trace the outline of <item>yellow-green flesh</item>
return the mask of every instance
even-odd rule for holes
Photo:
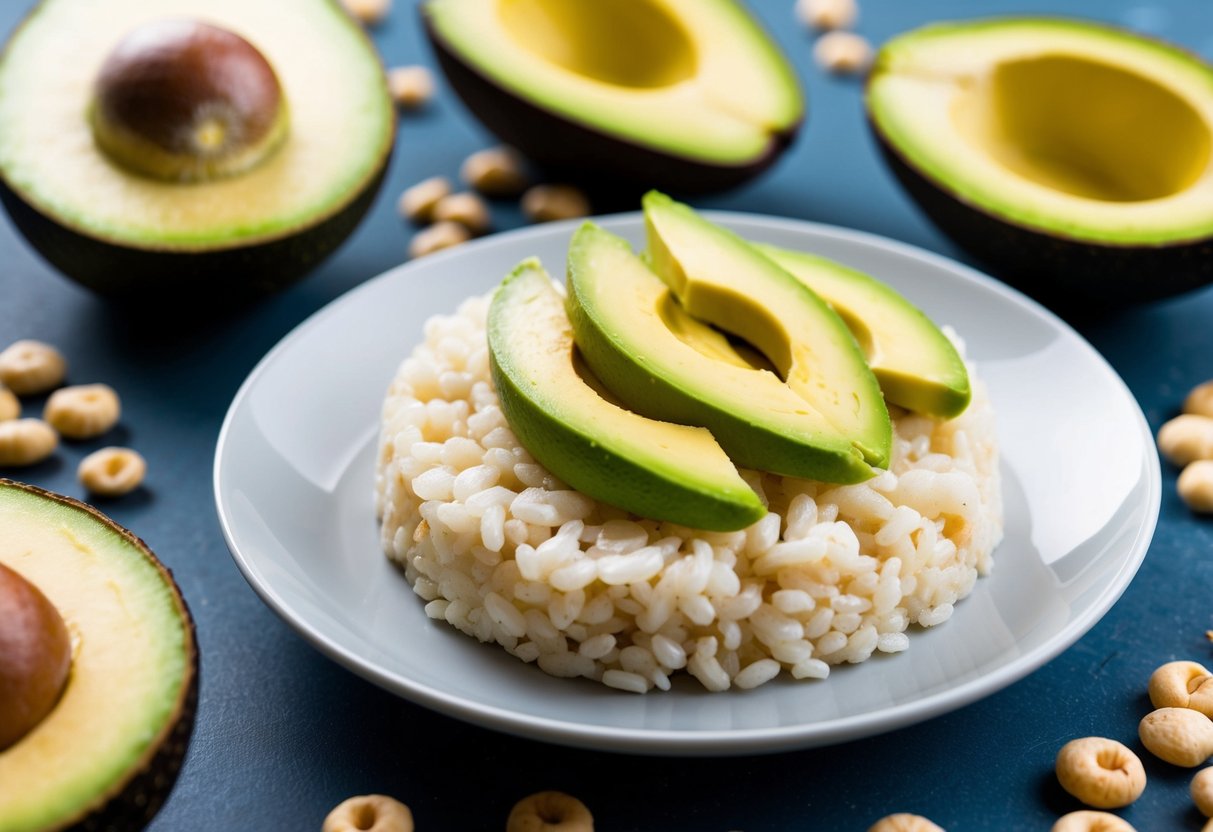
[[[187,634],[174,597],[159,571],[131,542],[85,511],[0,483],[0,562],[20,573],[41,590],[62,615],[73,641],[72,667],[64,694],[49,715],[18,743],[0,754],[0,832],[35,832],[75,817],[113,790],[142,761],[179,706],[188,672]]]
[[[1183,51],[1115,29],[1078,21],[1027,18],[939,24],[898,36],[883,47],[868,88],[868,109],[875,126],[909,163],[961,199],[1005,219],[1063,236],[1103,243],[1161,244],[1213,235],[1213,68]]]
[[[0,64],[0,174],[22,198],[61,223],[91,236],[144,247],[201,250],[279,236],[336,212],[374,177],[388,149],[393,116],[380,63],[371,45],[334,0],[294,0],[288,10],[274,0],[44,0],[9,42]],[[194,17],[235,31],[262,52],[279,77],[290,112],[290,133],[280,149],[250,172],[213,182],[186,184],[160,182],[134,174],[109,161],[95,146],[87,115],[94,77],[112,46],[137,24],[165,17]]]
[[[465,62],[509,93],[603,133],[688,158],[720,164],[740,164],[765,154],[774,136],[797,124],[803,115],[803,103],[794,74],[772,41],[734,0],[631,0],[627,2],[570,2],[566,0],[431,0],[424,8],[438,37]]]
[[[848,442],[872,465],[886,466],[891,449],[891,423],[877,382],[845,323],[810,289],[736,235],[701,218],[688,207],[654,192],[644,198],[649,260],[653,268],[691,316],[720,327],[756,346],[778,369],[789,389],[803,399],[804,407],[820,414],[838,440]]]
[[[572,331],[562,298],[537,260],[522,263],[497,290],[489,314],[489,346],[497,389],[512,428],[533,454],[557,476],[588,495],[641,515],[705,529],[728,530],[743,528],[761,518],[766,510],[707,430],[646,419],[609,401],[599,394],[597,382],[584,376],[575,351]]]
[[[874,474],[853,442],[776,375],[743,362],[708,356],[698,343],[692,345],[668,326],[673,299],[670,290],[631,250],[625,241],[587,222],[575,234],[569,252],[568,308],[579,348],[599,379],[628,407],[653,418],[707,427],[736,464],[778,473],[841,482],[863,481]],[[684,319],[679,328],[694,325]]]
[[[971,392],[967,370],[954,345],[931,320],[891,287],[867,275],[816,255],[759,244],[758,249],[815,292],[837,312],[855,337],[878,381],[886,400],[905,408],[930,415],[949,418],[959,415],[969,404]]]

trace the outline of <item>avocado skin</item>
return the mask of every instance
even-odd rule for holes
[[[1057,311],[1072,317],[1106,312],[1134,304],[1154,301],[1191,291],[1213,282],[1213,237],[1162,246],[1096,244],[1032,229],[994,216],[956,196],[946,184],[929,177],[909,163],[879,129],[869,111],[867,120],[885,161],[904,189],[938,228],[1000,278]]]
[[[40,255],[67,277],[106,297],[136,301],[183,297],[204,302],[227,303],[234,299],[250,299],[270,294],[302,278],[330,254],[351,234],[373,203],[387,171],[391,153],[390,147],[376,173],[352,199],[318,223],[251,244],[189,251],[135,247],[100,238],[69,227],[30,205],[0,177],[0,199],[17,229]]]
[[[170,570],[158,559],[144,541],[93,507],[75,499],[28,484],[0,477],[0,488],[15,488],[70,507],[95,519],[135,545],[159,570],[176,603],[187,636],[189,680],[181,695],[173,720],[165,726],[160,735],[149,747],[149,754],[106,794],[98,795],[92,806],[81,816],[63,819],[59,826],[49,828],[43,832],[113,832],[119,830],[144,828],[158,812],[170,794],[184,761],[196,719],[199,692],[200,664],[194,620]]]
[[[654,187],[684,195],[705,194],[734,188],[768,169],[795,140],[804,117],[787,130],[773,135],[765,153],[747,164],[734,166],[706,163],[650,149],[623,139],[608,136],[525,100],[504,89],[460,59],[437,32],[423,4],[419,7],[424,29],[445,77],[471,113],[502,141],[514,147],[556,177],[613,193],[620,198],[633,198]]]

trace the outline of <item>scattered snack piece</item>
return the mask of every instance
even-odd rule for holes
[[[533,222],[546,222],[588,216],[591,210],[588,198],[581,190],[571,185],[537,185],[526,191],[522,198],[521,207],[524,214]]]
[[[1213,418],[1213,379],[1194,387],[1186,398],[1183,407],[1183,413],[1197,415]]]
[[[451,194],[453,186],[446,177],[436,176],[421,181],[405,190],[398,201],[398,209],[401,216],[415,223],[427,223],[432,221],[434,208],[440,200]]]
[[[112,388],[103,384],[67,386],[54,392],[47,401],[44,410],[44,419],[61,435],[70,439],[87,439],[102,435],[117,423],[121,410],[118,396]]]
[[[821,67],[834,74],[860,74],[868,68],[873,58],[873,50],[868,41],[860,35],[851,32],[839,31],[832,31],[820,36],[814,47],[814,58]]]
[[[1185,413],[1163,424],[1157,435],[1157,444],[1162,455],[1175,465],[1182,466],[1194,461],[1204,459],[1213,459],[1213,418]]]
[[[1209,642],[1213,642],[1213,630],[1207,630],[1205,634],[1206,638]]]
[[[1190,794],[1194,803],[1199,811],[1207,817],[1213,818],[1213,767],[1200,770],[1193,778],[1190,785]]]
[[[21,410],[20,402],[12,391],[4,387],[0,387],[0,421],[6,421],[18,418]]]
[[[341,0],[342,4],[351,15],[360,23],[366,26],[375,26],[382,22],[387,16],[391,9],[391,0]]]
[[[798,18],[805,25],[818,30],[831,30],[852,28],[858,17],[858,6],[855,0],[797,0],[795,9]]]
[[[322,832],[414,832],[414,823],[411,811],[408,806],[393,798],[383,795],[373,794],[352,797],[342,802],[329,813],[322,826]]]
[[[1070,741],[1061,748],[1056,758],[1055,769],[1058,781],[1065,790],[1084,804],[1097,808],[1121,808],[1135,802],[1145,789],[1146,777],[1142,763],[1135,753],[1120,742],[1102,737],[1087,737]]]
[[[35,340],[19,340],[0,353],[0,383],[19,396],[34,395],[49,391],[62,383],[66,374],[66,361],[56,348]]]
[[[47,458],[58,445],[58,437],[53,428],[42,420],[33,418],[25,418],[0,422],[0,467],[9,466],[25,466],[37,463]]]
[[[1200,513],[1213,513],[1213,460],[1203,459],[1188,464],[1178,477],[1177,488],[1180,497],[1192,511]]]
[[[1052,828],[1052,832],[1135,832],[1135,828],[1122,818],[1106,812],[1083,810],[1066,814],[1057,821]]]
[[[915,814],[905,813],[897,813],[878,820],[867,832],[945,832],[942,828],[926,818]]]
[[[1213,674],[1201,664],[1191,661],[1173,661],[1160,666],[1151,676],[1148,686],[1149,697],[1155,708],[1192,708],[1213,719]]]
[[[465,226],[455,222],[447,221],[437,223],[416,233],[411,240],[409,247],[409,256],[413,258],[421,257],[432,253],[464,243],[471,238],[471,234]]]
[[[432,217],[435,222],[457,222],[474,234],[485,233],[491,226],[491,216],[488,208],[483,199],[471,192],[460,192],[443,197],[435,205],[432,212]]]
[[[1200,712],[1186,708],[1167,707],[1156,710],[1142,719],[1139,725],[1139,736],[1144,746],[1157,757],[1174,765],[1191,768],[1201,765],[1213,754],[1213,722]]]
[[[507,820],[506,832],[593,832],[593,818],[587,807],[579,800],[567,794],[556,791],[543,791],[524,798],[513,807]]]
[[[108,447],[97,450],[85,457],[78,466],[77,475],[80,482],[91,494],[102,497],[116,497],[124,495],[136,489],[143,481],[146,471],[146,462],[142,456],[131,449],[120,447]]]
[[[501,146],[478,151],[472,154],[463,162],[460,172],[461,179],[476,191],[491,197],[513,197],[521,193],[528,186],[528,180],[523,159],[517,151],[509,147]]]
[[[397,106],[405,110],[414,110],[425,106],[433,96],[435,89],[434,75],[429,68],[419,65],[393,67],[388,73],[388,83],[390,95]]]

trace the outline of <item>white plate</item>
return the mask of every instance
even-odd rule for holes
[[[491,728],[569,745],[658,754],[735,754],[798,748],[853,739],[928,719],[988,695],[1029,673],[1076,641],[1109,609],[1131,580],[1146,552],[1158,514],[1161,475],[1150,432],[1135,399],[1105,361],[1069,327],[1020,294],[944,258],[870,235],[796,221],[713,212],[710,217],[753,239],[819,253],[889,281],[936,320],[953,324],[966,340],[997,409],[1006,505],[1006,538],[995,554],[995,569],[957,609],[952,620],[929,631],[912,630],[909,651],[837,668],[825,682],[782,679],[751,691],[710,694],[692,683],[643,696],[621,693],[586,680],[559,680],[423,615],[423,603],[381,553],[373,507],[373,465],[381,398],[399,363],[419,341],[426,317],[452,311],[464,297],[489,290],[522,258],[537,254],[555,275],[561,273],[573,223],[561,223],[500,235],[399,267],[339,298],[293,331],[257,366],[233,400],[217,445],[214,481],[218,511],[227,541],[242,572],[264,601],[321,651],[360,675],[418,704]],[[605,218],[601,225],[640,244],[642,220],[635,214]]]

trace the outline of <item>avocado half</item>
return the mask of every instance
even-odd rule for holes
[[[895,37],[881,49],[865,90],[868,121],[895,176],[935,223],[1000,277],[1056,307],[1086,309],[1163,298],[1213,282],[1213,67],[1176,47],[1104,25],[1070,19],[1012,18],[935,24]]]
[[[175,0],[171,3],[149,3],[142,0],[42,0],[13,34],[0,57],[0,196],[17,227],[43,256],[66,275],[105,295],[136,297],[191,291],[197,299],[221,293],[257,294],[280,287],[304,275],[347,237],[368,209],[384,176],[394,141],[395,119],[381,63],[369,39],[335,0],[294,0],[288,16],[276,0]],[[96,79],[111,52],[135,27],[166,19],[198,19],[241,35],[261,53],[277,75],[289,113],[289,128],[275,151],[251,169],[201,182],[167,181],[135,172],[99,148],[90,124]]]
[[[427,0],[420,6],[424,24],[444,74],[475,116],[501,138],[537,162],[573,180],[614,187],[658,187],[684,193],[718,191],[746,181],[770,166],[792,141],[804,116],[804,103],[796,76],[774,42],[736,0],[631,0],[627,2],[569,2],[565,0]]]
[[[66,685],[48,713],[16,742],[0,751],[0,832],[140,829],[156,814],[175,782],[192,733],[198,693],[198,660],[192,618],[169,572],[138,538],[83,502],[0,478],[0,562],[45,596],[61,616],[71,639],[71,659]],[[0,646],[13,643],[13,633],[6,632]]]

